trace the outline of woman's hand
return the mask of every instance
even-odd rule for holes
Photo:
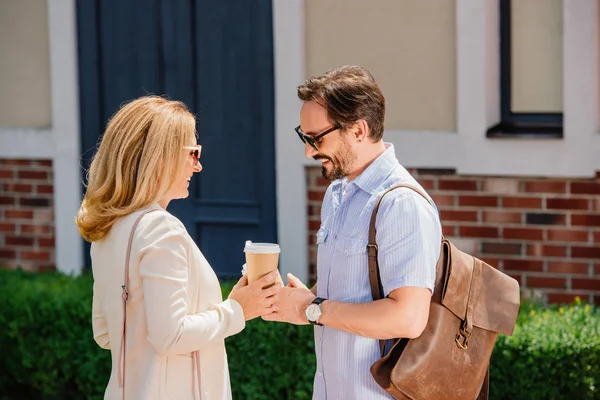
[[[276,281],[279,276],[278,271],[273,271],[268,274],[248,285],[247,275],[243,275],[233,288],[228,297],[238,302],[242,307],[246,321],[253,319],[257,317],[267,315],[272,313],[272,305],[275,300],[275,296],[281,288],[282,284]],[[274,285],[266,289],[262,288],[274,284]]]

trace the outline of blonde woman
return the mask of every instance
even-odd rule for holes
[[[231,393],[224,339],[241,331],[246,321],[268,313],[278,285],[265,290],[260,289],[276,280],[276,275],[269,275],[248,286],[245,276],[238,281],[227,300],[223,301],[218,280],[211,267],[178,219],[165,210],[170,201],[187,197],[190,178],[203,169],[199,161],[201,149],[196,143],[195,120],[184,104],[149,95],[124,105],[110,120],[90,169],[87,190],[76,219],[81,235],[92,244],[91,255],[94,280],[93,307],[93,334],[97,345],[112,352],[112,370],[105,394],[105,399],[231,399]]]

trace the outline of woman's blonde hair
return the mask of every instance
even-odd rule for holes
[[[183,147],[196,144],[195,119],[183,103],[156,96],[144,96],[125,105],[110,119],[88,172],[88,181],[87,190],[75,219],[81,235],[88,242],[98,241],[105,237],[117,219],[160,200],[166,193],[181,173],[189,153]]]

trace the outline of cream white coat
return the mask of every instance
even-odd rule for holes
[[[241,331],[246,326],[242,307],[234,300],[223,300],[217,276],[180,221],[157,204],[150,207],[157,210],[143,216],[135,232],[131,249],[129,297],[127,308],[127,321],[125,369],[125,399],[175,399],[179,400],[194,399],[213,400],[232,399],[224,339]],[[122,294],[127,246],[132,226],[143,209],[117,221],[104,239],[91,245],[91,255],[94,280],[93,309],[93,336],[100,347],[111,350],[112,370],[105,394],[105,399],[122,399],[122,390],[119,386],[119,358],[123,327]],[[199,363],[199,375],[196,367]]]

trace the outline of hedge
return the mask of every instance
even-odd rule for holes
[[[579,400],[600,399],[600,309],[577,300],[571,305],[554,305],[548,308],[529,303],[522,304],[514,333],[511,337],[499,336],[492,356],[490,377],[492,398],[503,399],[575,399]]]
[[[97,347],[91,333],[91,297],[92,279],[89,273],[75,278],[56,273],[38,274],[0,269],[0,391],[0,399],[101,399],[110,371],[110,353]],[[599,399],[600,369],[600,310],[590,305],[578,302],[572,305],[547,307],[528,303],[522,305],[514,336],[499,338],[492,357],[490,399]],[[226,340],[234,399],[311,399],[315,360],[311,327],[266,322],[256,319],[248,323],[244,332]],[[231,283],[223,283],[224,297],[231,288]]]

